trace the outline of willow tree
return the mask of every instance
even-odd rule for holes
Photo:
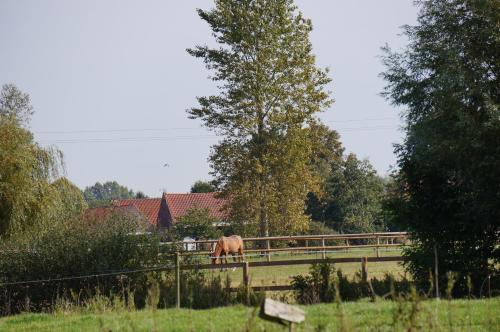
[[[217,82],[219,94],[198,98],[199,106],[189,110],[190,117],[201,119],[205,125],[223,138],[212,149],[210,161],[215,182],[222,195],[231,198],[228,208],[234,226],[247,233],[259,233],[263,236],[280,232],[293,233],[306,228],[308,219],[304,214],[304,203],[307,193],[317,187],[317,180],[311,164],[314,141],[314,137],[308,128],[316,121],[315,115],[333,102],[325,88],[330,81],[326,71],[316,66],[309,35],[312,29],[311,21],[303,17],[291,0],[258,0],[250,1],[216,0],[213,10],[198,10],[199,17],[209,24],[218,47],[198,46],[187,51],[193,56],[203,59],[207,68],[213,72],[212,79]]]
[[[0,91],[0,237],[8,236],[44,225],[52,221],[54,202],[57,194],[50,185],[50,182],[57,178],[62,168],[62,155],[54,148],[42,148],[34,141],[32,133],[26,128],[33,112],[29,96],[13,85],[5,84]]]

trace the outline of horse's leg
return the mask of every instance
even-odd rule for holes
[[[231,252],[232,258],[233,258],[233,262],[237,262],[237,259],[234,252]],[[235,271],[236,269],[236,267],[234,267],[233,266],[232,271]]]
[[[225,258],[225,254],[223,253],[221,253],[220,257],[219,255],[221,267],[220,271],[224,271],[226,269],[222,266],[224,263],[223,256],[223,254]]]
[[[244,256],[243,249],[240,247],[238,250],[239,262],[243,262],[244,260]]]

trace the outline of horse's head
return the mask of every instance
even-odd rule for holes
[[[210,253],[209,252],[208,256],[210,260],[211,258],[212,264],[216,264],[217,262],[218,255],[216,254],[216,250],[217,246],[215,242],[211,244]]]

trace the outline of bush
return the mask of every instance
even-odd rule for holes
[[[101,222],[76,220],[51,226],[40,234],[25,235],[21,238],[12,239],[0,246],[0,312],[5,315],[25,311],[33,311],[52,310],[56,300],[62,297],[71,298],[82,302],[99,294],[106,296],[121,294],[127,289],[135,294],[136,305],[143,306],[147,294],[145,273],[134,273],[133,271],[168,263],[169,256],[160,256],[159,242],[156,236],[141,237],[132,235],[137,228],[136,222],[120,216],[110,216],[109,219]],[[25,283],[32,280],[44,282]],[[160,274],[151,272],[150,275]],[[89,275],[102,275],[97,277]]]
[[[382,279],[373,278],[368,281],[362,281],[361,273],[357,273],[351,281],[344,275],[340,269],[336,271],[332,263],[322,263],[320,264],[313,264],[310,269],[310,274],[305,276],[299,275],[293,277],[292,286],[296,292],[296,299],[298,303],[305,304],[311,304],[323,302],[346,301],[353,301],[368,297],[378,297],[393,298],[401,294],[405,294],[410,292],[411,284],[408,279],[395,280],[394,277],[388,274]]]
[[[231,279],[228,273],[224,280],[218,275],[214,276],[202,270],[194,269],[192,270],[181,271],[180,275],[181,285],[180,293],[181,297],[180,302],[182,308],[202,309],[239,304],[259,305],[263,298],[264,293],[254,293],[250,288],[248,302],[247,304],[247,291],[243,285],[235,291],[231,291]],[[176,286],[173,274],[165,274],[160,285],[160,297],[159,306],[163,308],[175,306],[176,296]],[[190,258],[182,264],[195,264],[200,263],[194,258]]]

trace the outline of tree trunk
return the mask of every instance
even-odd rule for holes
[[[265,237],[269,236],[269,229],[268,220],[267,207],[265,193],[263,176],[262,175],[261,180],[260,207],[260,214],[259,218],[260,230],[260,235],[261,237]]]

